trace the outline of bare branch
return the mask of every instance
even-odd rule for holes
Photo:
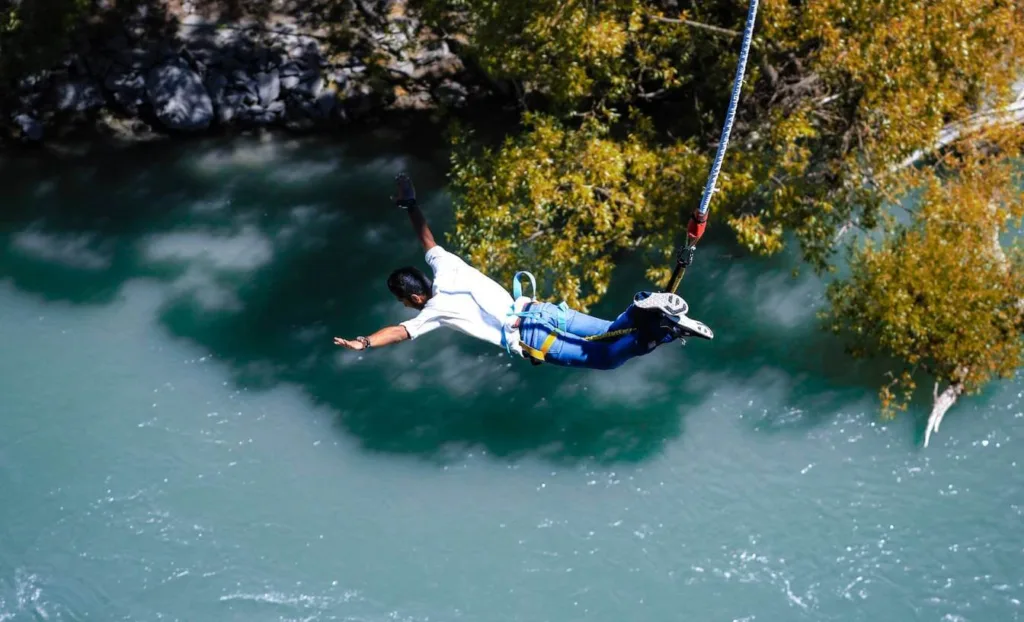
[[[690,20],[670,18],[649,14],[648,16],[651,20],[667,23],[686,25],[692,28],[704,30],[723,36],[734,37],[739,37],[742,33],[732,30],[712,25]]]
[[[663,88],[649,93],[640,93],[636,96],[640,99],[649,101],[657,98],[666,93],[668,90]]]
[[[948,411],[955,403],[963,391],[963,384],[959,382],[954,382],[947,387],[941,394],[937,394],[938,386],[937,382],[933,391],[935,395],[933,406],[926,426],[924,446],[927,447],[932,433],[938,431],[943,418]]]
[[[994,125],[1003,124],[1014,124],[1024,121],[1024,87],[1022,87],[1015,102],[997,110],[980,112],[961,122],[955,122],[944,127],[939,133],[938,138],[932,145],[915,151],[901,162],[892,167],[891,171],[898,171],[913,165],[931,153],[938,151],[958,140],[964,135],[981,130]]]

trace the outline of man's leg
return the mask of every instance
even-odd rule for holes
[[[609,332],[614,323],[603,319],[591,316],[575,310],[569,310],[565,311],[566,319],[566,332],[582,337],[597,335]]]
[[[524,319],[521,329],[521,338],[526,345],[539,351],[550,335],[554,334],[555,338],[545,357],[546,362],[554,365],[608,370],[619,367],[629,359],[649,353],[659,345],[671,342],[674,338],[670,331],[660,326],[660,314],[631,306],[612,322],[570,310],[565,312],[565,333],[557,333],[559,308],[549,303],[545,303],[530,309],[540,316]],[[599,335],[624,328],[636,329],[615,338],[589,341],[585,337]]]
[[[521,337],[528,346],[539,350],[551,334],[557,335],[544,358],[548,363],[564,366],[607,370],[619,367],[631,358],[644,355],[680,336],[696,335],[711,339],[711,331],[701,323],[686,317],[687,305],[679,295],[664,293],[641,293],[636,296],[633,303],[611,323],[573,310],[561,311],[555,305],[544,303],[534,310],[542,317],[523,321]],[[583,338],[616,331],[622,329],[633,329],[623,335],[608,339],[588,340]],[[555,329],[559,326],[558,315],[564,313],[565,333],[558,333]]]
[[[595,341],[589,341],[574,335],[559,335],[546,356],[547,363],[563,366],[605,370],[615,369],[633,358],[647,354],[662,344],[675,339],[667,331],[658,338],[647,340],[638,330],[611,339]]]
[[[632,304],[613,321],[611,321],[591,316],[575,310],[569,310],[565,312],[566,322],[566,332],[582,337],[587,337],[599,335],[623,329],[643,327],[647,325],[656,326],[658,318],[657,314],[639,310],[636,305]]]

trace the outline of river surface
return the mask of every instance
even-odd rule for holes
[[[611,373],[530,366],[463,334],[438,330],[414,342],[361,355],[332,346],[332,335],[354,337],[410,316],[384,288],[388,272],[402,264],[425,265],[404,215],[387,201],[394,173],[410,170],[438,236],[452,224],[442,158],[403,146],[238,139],[136,147],[59,159],[23,155],[0,168],[0,621],[64,620],[534,622],[1014,621],[1024,619],[1024,379],[1004,381],[955,407],[926,450],[920,410],[882,421],[876,398],[882,367],[852,362],[816,322],[824,284],[814,275],[791,276],[792,258],[752,259],[712,235],[682,285],[694,315],[714,327],[716,341],[668,345]],[[643,284],[639,266],[625,265],[596,314],[614,316]]]

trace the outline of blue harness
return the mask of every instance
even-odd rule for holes
[[[558,311],[557,318],[558,326],[550,333],[539,349],[531,347],[524,343],[520,342],[520,346],[530,358],[532,363],[539,364],[545,361],[546,355],[560,334],[567,334],[567,323],[566,314],[568,310],[568,306],[564,300],[557,307]],[[515,311],[515,302],[523,296],[523,289],[520,280],[520,275],[525,275],[529,278],[532,291],[531,302],[536,302],[536,284],[534,276],[529,271],[519,271],[513,277],[513,297],[514,301],[506,317],[512,317],[540,319],[544,318],[544,314],[534,311]],[[502,344],[511,356],[511,349],[503,329],[502,334]]]

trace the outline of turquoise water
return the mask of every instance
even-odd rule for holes
[[[882,422],[875,396],[882,368],[852,362],[814,320],[823,284],[813,276],[790,277],[790,259],[754,260],[712,235],[682,286],[694,314],[716,329],[716,341],[667,346],[612,373],[528,366],[461,334],[438,331],[418,341],[364,354],[338,350],[330,337],[360,335],[409,316],[383,286],[392,267],[423,261],[404,216],[387,202],[392,175],[402,169],[413,172],[436,232],[452,220],[438,154],[406,145],[239,140],[139,147],[60,159],[24,156],[0,165],[0,543],[0,621],[42,620],[661,621],[897,620],[1018,621],[1024,592],[1024,477],[1018,464],[1024,435],[1024,380],[1005,382],[955,407],[928,449],[921,449],[921,412]],[[625,266],[598,314],[614,315],[642,283],[639,266]]]

